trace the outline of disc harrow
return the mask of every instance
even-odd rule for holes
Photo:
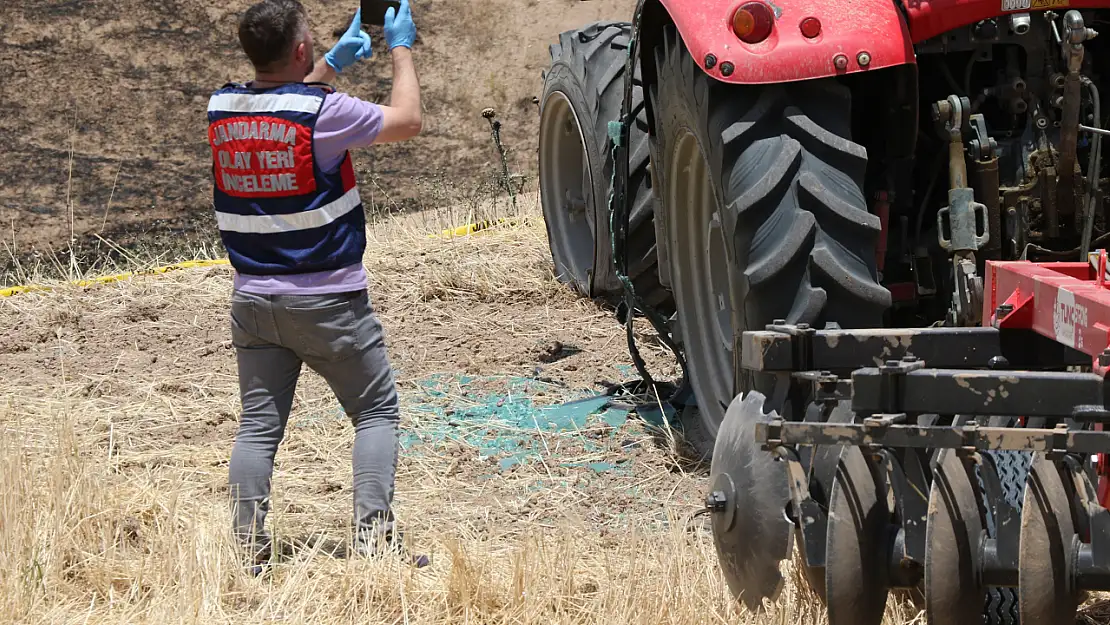
[[[779,563],[789,556],[794,537],[812,585],[823,593],[831,625],[879,625],[892,590],[917,594],[929,624],[978,624],[999,596],[1012,598],[1021,623],[1071,623],[1086,591],[1110,591],[1110,516],[1105,455],[1110,451],[1106,374],[1110,364],[1110,295],[1105,252],[1100,251],[1087,263],[987,262],[982,327],[848,330],[781,323],[741,334],[737,347],[743,369],[790,378],[791,393],[774,404],[756,391],[736,399],[728,410],[714,454],[714,481],[707,501],[721,563],[732,590],[753,608],[776,595],[782,584]]]

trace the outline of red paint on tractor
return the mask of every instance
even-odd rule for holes
[[[918,43],[954,29],[983,20],[1017,13],[1050,10],[1060,10],[1110,7],[1108,0],[903,0],[906,9],[913,42]]]
[[[742,42],[733,31],[732,20],[737,9],[749,0],[660,0],[672,18],[694,60],[709,75],[719,81],[740,84],[765,84],[826,77],[916,63],[909,32],[900,12],[892,0],[763,0],[775,14],[775,27],[767,39],[754,45]],[[816,18],[821,24],[820,33],[812,39],[803,34],[802,23],[809,18]],[[842,72],[835,67],[834,58],[839,54],[848,58],[847,66]],[[712,53],[718,61],[711,69],[705,69],[704,58]],[[735,69],[729,76],[722,75],[721,68],[727,61]]]
[[[891,283],[885,285],[891,294],[892,302],[911,302],[916,300],[917,284],[913,282],[901,282],[899,283]]]

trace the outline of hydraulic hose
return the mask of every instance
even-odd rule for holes
[[[1086,209],[1086,219],[1083,232],[1080,261],[1086,262],[1090,251],[1095,215],[1095,211],[1100,183],[1101,167],[1101,155],[1102,135],[1098,133],[1091,133],[1090,151],[1087,170],[1088,190],[1084,202]],[[1091,93],[1094,119],[1092,123],[1092,128],[1101,129],[1101,106],[1099,89],[1089,78],[1083,77],[1083,83]]]
[[[642,311],[659,336],[660,340],[673,354],[680,368],[681,376],[680,382],[666,401],[671,402],[685,392],[688,383],[684,356],[673,340],[669,323],[637,294],[628,273],[627,242],[626,238],[630,225],[632,201],[627,192],[628,180],[628,147],[631,124],[635,122],[631,117],[631,105],[638,52],[639,32],[644,0],[639,0],[633,18],[627,58],[625,64],[624,91],[619,120],[609,122],[609,130],[614,164],[610,198],[610,235],[616,273],[625,293],[626,316],[625,323],[629,352],[637,372],[649,388],[655,389],[656,385],[635,343],[634,326],[635,310]]]
[[[945,166],[948,161],[948,152],[944,149],[939,149],[937,154],[934,166],[930,174],[929,181],[918,208],[915,221],[914,242],[915,247],[923,245],[922,236],[925,213],[935,188]]]

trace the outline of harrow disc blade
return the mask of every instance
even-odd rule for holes
[[[885,484],[873,463],[869,461],[857,447],[846,447],[841,454],[839,467],[831,492],[826,550],[826,600],[830,625],[878,625],[882,619],[889,591],[887,580],[890,510],[888,506]]]
[[[808,486],[811,498],[826,510],[837,472],[841,447],[829,445],[822,446],[803,446],[798,448],[798,455],[810,479]],[[795,542],[802,547],[798,551],[795,563],[810,588],[823,603],[826,595],[824,566],[808,566],[804,551],[806,546],[802,529],[800,523],[795,534]],[[850,401],[843,400],[831,406],[812,402],[807,408],[805,422],[850,423],[854,418]],[[825,532],[821,531],[820,545],[823,550],[825,543]]]
[[[967,467],[953,450],[943,450],[938,454],[930,496],[926,535],[925,580],[925,606],[928,624],[941,625],[977,625],[982,622],[985,589],[977,579],[980,539],[983,529],[978,503],[979,497]]]
[[[775,413],[763,414],[764,395],[753,391],[732,401],[716,437],[711,466],[711,491],[723,493],[725,497],[724,509],[712,514],[712,530],[720,563],[731,592],[753,611],[760,608],[765,598],[774,599],[781,590],[785,581],[780,571],[780,562],[791,555],[794,525],[784,514],[791,500],[788,472],[785,463],[775,461],[773,454],[762,449],[755,437],[755,424],[778,417]]]
[[[1019,568],[1019,615],[1022,623],[1072,623],[1075,619],[1080,599],[1073,580],[1074,562],[1073,541],[1075,534],[1070,495],[1057,467],[1039,452],[1035,456],[1025,488],[1020,537]]]

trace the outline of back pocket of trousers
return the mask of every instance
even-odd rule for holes
[[[356,333],[357,323],[350,295],[315,296],[285,307],[291,323],[298,335],[296,342],[305,356],[334,361],[343,359],[350,356],[357,346]]]
[[[250,347],[260,342],[255,307],[249,296],[233,291],[230,304],[230,319],[232,343],[237,347]]]

